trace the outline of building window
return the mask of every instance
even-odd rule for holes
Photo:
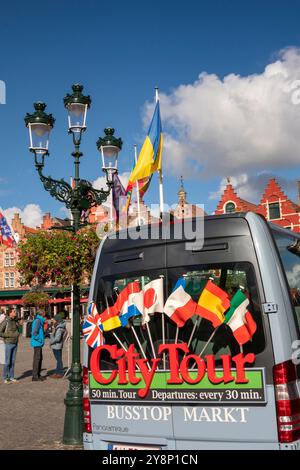
[[[15,264],[14,253],[12,252],[5,252],[4,255],[4,266],[6,267],[10,266],[14,266]]]
[[[234,213],[236,208],[235,204],[232,202],[228,202],[225,206],[225,212],[228,213]]]
[[[4,288],[11,288],[15,287],[15,273],[11,272],[12,273],[4,273]]]
[[[9,287],[9,273],[4,273],[4,287],[7,288]]]
[[[269,220],[273,220],[282,218],[281,217],[280,210],[280,204],[278,203],[271,203],[268,205],[269,209]]]

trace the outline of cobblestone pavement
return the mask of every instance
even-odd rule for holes
[[[33,351],[30,347],[28,338],[21,337],[19,342],[16,361],[15,377],[19,379],[19,383],[7,385],[3,383],[1,365],[0,392],[0,449],[15,450],[28,449],[40,449],[55,450],[68,449],[72,450],[81,448],[72,446],[63,446],[62,440],[64,417],[64,399],[69,383],[67,379],[52,379],[48,377],[45,382],[32,382],[32,365]],[[49,345],[49,340],[47,338],[43,351],[43,364],[42,375],[54,373],[55,362],[54,357]],[[64,365],[67,365],[67,351],[65,346],[63,354]]]

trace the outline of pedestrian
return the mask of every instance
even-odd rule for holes
[[[40,308],[32,324],[32,331],[30,345],[34,348],[33,362],[32,381],[42,381],[46,380],[46,377],[41,377],[41,372],[43,356],[42,349],[44,345],[45,341],[44,324],[45,326],[45,309]]]
[[[18,329],[19,325],[17,318],[17,313],[15,309],[11,308],[8,313],[8,316],[1,322],[0,327],[0,337],[3,338],[5,346],[5,362],[3,370],[3,378],[5,384],[17,383],[18,381],[14,376],[14,369],[15,363],[18,344],[19,333]]]
[[[50,345],[52,349],[54,356],[56,360],[56,369],[54,374],[49,377],[59,379],[63,377],[63,369],[62,352],[65,338],[67,334],[66,323],[61,313],[58,314],[53,317],[53,324],[54,328],[50,335]]]
[[[6,315],[3,309],[1,309],[0,314],[0,326],[2,322],[6,319]]]

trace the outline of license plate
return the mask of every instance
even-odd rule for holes
[[[119,451],[128,450],[128,451],[135,450],[161,450],[161,447],[157,447],[144,445],[126,444],[118,443],[110,443],[112,444],[108,444],[108,450],[115,450]]]

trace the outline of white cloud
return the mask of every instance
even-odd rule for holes
[[[71,219],[72,215],[70,209],[69,209],[66,207],[61,207],[59,210],[60,214],[61,212],[61,217]]]
[[[295,288],[299,286],[300,276],[300,264],[295,264],[297,265],[294,265],[291,271],[288,271],[286,272],[289,284],[291,286],[295,287]]]
[[[99,190],[102,189],[107,190],[108,188],[106,182],[106,178],[105,176],[101,176],[96,179],[92,184],[94,188]],[[126,189],[128,181],[130,174],[130,172],[124,172],[120,174],[118,174],[118,175],[124,188]],[[111,201],[110,195],[107,200],[103,205],[108,208],[110,208],[110,199]]]
[[[233,73],[221,78],[214,74],[202,73],[194,83],[180,85],[169,94],[160,94],[161,109],[165,140],[165,165],[169,173],[176,175],[197,176],[201,173],[205,177],[233,175],[254,170],[264,170],[266,166],[281,168],[285,166],[295,166],[299,164],[300,143],[299,138],[300,94],[300,49],[289,48],[280,52],[277,60],[266,66],[264,72],[243,77]],[[146,103],[143,122],[148,125],[153,109],[153,104]]]
[[[248,175],[244,173],[244,174],[239,175],[234,177],[232,176],[229,178],[232,185],[235,189],[239,189],[242,184],[242,189],[246,185],[249,179]],[[209,199],[212,200],[219,200],[225,189],[227,184],[228,184],[228,180],[227,177],[222,179],[220,183],[219,188],[217,191],[209,193]],[[239,192],[238,195],[242,197]]]
[[[42,211],[39,205],[35,204],[27,204],[23,209],[16,207],[11,207],[3,210],[4,214],[10,224],[14,214],[18,213],[23,223],[27,226],[34,228],[41,225],[43,220],[43,216]]]
[[[104,176],[99,176],[95,181],[94,180],[92,184],[95,189],[102,189],[107,190],[106,177]],[[118,175],[121,181],[126,190],[127,183],[130,175],[130,172],[122,172],[124,173],[118,174]]]
[[[94,188],[99,190],[102,189],[107,190],[106,177],[104,176],[100,176],[102,177],[98,177],[92,184]]]

